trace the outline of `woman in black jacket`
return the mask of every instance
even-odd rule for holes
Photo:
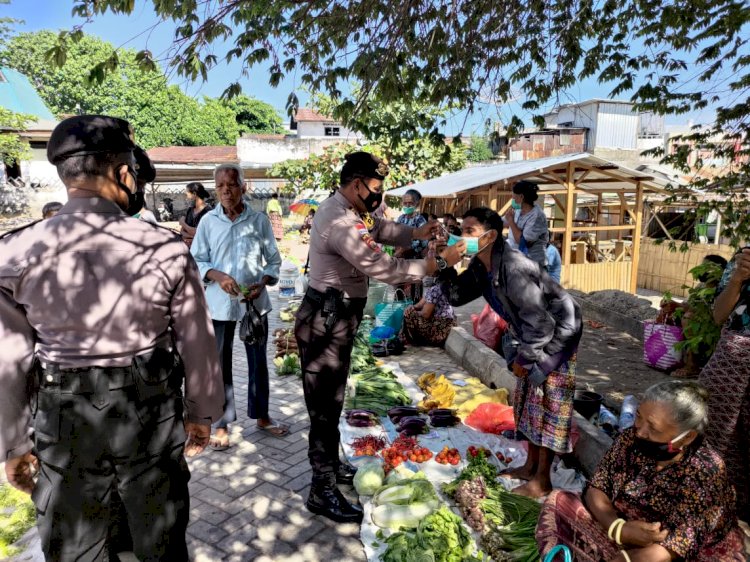
[[[474,208],[463,216],[462,233],[467,246],[467,254],[475,254],[467,270],[452,281],[449,300],[453,306],[460,306],[483,296],[491,306],[510,326],[503,339],[503,354],[509,368],[518,377],[514,399],[516,427],[530,441],[527,463],[521,468],[508,472],[509,477],[523,479],[529,481],[514,492],[536,498],[551,492],[550,469],[555,455],[571,452],[570,434],[575,386],[575,354],[583,331],[580,308],[571,296],[542,269],[521,253],[510,248],[502,236],[503,221],[497,213],[487,208]]]

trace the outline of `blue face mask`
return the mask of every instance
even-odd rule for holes
[[[408,207],[403,207],[402,210],[403,214],[410,215],[414,213],[416,209],[415,207],[411,207],[407,206]]]
[[[518,210],[522,208],[522,205],[519,203],[514,199],[511,202],[511,204],[512,208]]]
[[[475,255],[485,248],[484,247],[480,248],[479,244],[479,240],[485,236],[489,232],[485,232],[482,236],[478,237],[461,237],[450,234],[447,243],[448,246],[452,246],[456,244],[462,240],[466,243],[466,249],[465,251],[466,255]]]

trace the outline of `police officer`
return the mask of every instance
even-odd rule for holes
[[[211,422],[222,414],[223,389],[213,332],[197,267],[177,234],[127,216],[142,207],[143,192],[136,188],[134,145],[128,122],[105,116],[75,116],[58,124],[48,143],[48,157],[67,189],[69,201],[56,216],[0,238],[0,340],[5,343],[0,365],[0,450],[10,484],[33,494],[43,551],[47,560],[105,561],[114,492],[122,499],[133,538],[133,553],[141,560],[188,560],[185,536],[189,510],[188,471],[184,457],[201,453],[208,441]]]
[[[313,471],[313,482],[306,506],[311,511],[339,522],[361,522],[362,510],[348,502],[335,484],[351,484],[356,469],[339,460],[339,424],[354,338],[363,314],[368,288],[368,276],[392,284],[419,280],[458,263],[465,247],[463,242],[445,249],[439,257],[422,260],[407,260],[394,258],[379,250],[378,242],[409,248],[413,239],[429,240],[438,224],[434,221],[416,229],[383,219],[372,219],[370,215],[381,204],[383,183],[389,169],[382,160],[366,152],[348,154],[340,176],[340,189],[320,206],[313,222],[309,251],[310,277],[309,287],[297,315],[295,333],[301,357],[304,393],[310,419],[309,456]]]

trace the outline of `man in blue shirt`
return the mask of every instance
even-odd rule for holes
[[[277,247],[270,221],[266,215],[252,210],[244,196],[246,189],[242,170],[237,164],[221,164],[214,171],[216,194],[220,204],[203,218],[198,226],[191,250],[203,279],[208,282],[206,297],[213,322],[224,380],[225,402],[223,418],[213,425],[214,434],[209,445],[216,450],[223,450],[229,447],[228,424],[236,420],[232,375],[232,349],[236,323],[242,319],[246,305],[242,302],[243,297],[251,301],[262,317],[264,336],[256,339],[254,344],[245,343],[249,374],[248,397],[248,416],[257,420],[258,427],[280,438],[288,433],[288,427],[272,421],[269,415],[269,380],[266,351],[268,328],[267,314],[271,311],[271,303],[265,287],[277,283],[282,259]],[[248,291],[243,295],[241,288]]]

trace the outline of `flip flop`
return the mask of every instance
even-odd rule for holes
[[[217,451],[222,451],[226,450],[230,447],[230,443],[228,437],[225,439],[215,437],[211,437],[209,441],[209,446],[212,450]]]
[[[274,423],[264,426],[256,425],[260,430],[265,431],[272,435],[276,437],[282,438],[289,434],[289,426],[284,424],[278,423]]]

